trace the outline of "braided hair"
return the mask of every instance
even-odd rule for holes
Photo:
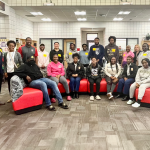
[[[110,59],[111,70],[112,69],[113,70],[111,61],[113,57],[114,58],[116,59],[113,55]],[[118,64],[116,62],[116,66],[117,74],[119,70],[118,69]]]

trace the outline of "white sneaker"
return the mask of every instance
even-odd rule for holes
[[[94,101],[94,96],[90,96],[90,101]]]
[[[113,99],[113,95],[112,94],[109,98],[109,100],[112,100]]]
[[[112,95],[110,91],[108,94],[107,92],[107,96],[108,98]]]
[[[101,100],[101,97],[98,95],[96,95],[95,99],[96,97],[96,100]]]
[[[135,102],[132,100],[130,100],[126,103],[129,105],[133,104]]]
[[[140,108],[140,104],[136,102],[133,104],[132,103],[132,107],[138,108],[139,106]]]

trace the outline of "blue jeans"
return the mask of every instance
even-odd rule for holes
[[[71,77],[70,80],[70,87],[72,92],[78,92],[79,90],[80,82],[81,78],[79,77]]]
[[[130,85],[135,82],[135,79],[134,78],[130,78],[125,81],[123,77],[121,80],[120,78],[118,85],[117,92],[120,92],[121,94],[122,90],[123,90],[123,94],[128,95],[129,95]],[[124,88],[125,89],[123,89],[123,88]]]
[[[57,86],[56,82],[53,81],[47,78],[40,78],[42,79],[38,79],[33,81],[29,84],[29,87],[39,89],[43,92],[43,96],[45,100],[46,104],[46,106],[52,105],[51,104],[51,103],[48,92],[47,88],[51,88],[56,96],[56,99],[57,97],[59,103],[62,103],[63,101],[62,97]]]

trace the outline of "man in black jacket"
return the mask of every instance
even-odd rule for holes
[[[21,78],[23,78],[27,85],[28,83],[29,87],[39,89],[43,92],[43,94],[46,104],[46,106],[48,110],[53,111],[55,110],[55,107],[51,105],[51,103],[48,92],[47,88],[51,88],[56,96],[56,99],[57,97],[59,103],[58,106],[63,108],[66,109],[69,107],[64,103],[61,95],[57,86],[56,82],[53,81],[47,78],[43,78],[43,76],[39,68],[35,63],[35,59],[34,56],[32,56],[28,58],[25,64],[21,65],[14,73],[14,75],[16,75],[20,77]]]
[[[135,79],[138,68],[136,65],[137,64],[132,63],[133,59],[131,56],[128,56],[127,59],[127,63],[124,68],[123,74],[122,75],[122,79],[119,80],[119,82],[117,92],[119,92],[119,94],[115,97],[118,98],[122,96],[122,91],[123,89],[124,98],[121,100],[124,101],[128,100],[129,94],[130,85],[134,82],[135,82]]]
[[[93,84],[96,83],[96,99],[99,100],[101,99],[99,95],[100,86],[101,78],[101,72],[102,68],[101,67],[97,62],[98,62],[96,58],[97,57],[94,57],[90,60],[92,60],[91,64],[87,67],[86,71],[86,75],[88,78],[89,83],[90,81],[90,100],[93,101],[94,101],[94,95],[93,88]]]

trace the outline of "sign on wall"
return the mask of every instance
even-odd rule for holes
[[[0,37],[0,47],[2,48],[3,52],[7,52],[8,51],[7,47],[7,43],[8,39],[5,38],[7,37]]]

